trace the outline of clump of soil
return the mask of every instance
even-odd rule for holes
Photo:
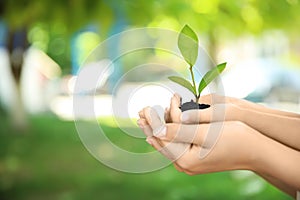
[[[182,106],[179,107],[183,113],[185,111],[187,110],[200,109],[205,109],[210,107],[210,105],[206,104],[200,104],[191,100],[190,102],[186,102],[180,105]]]

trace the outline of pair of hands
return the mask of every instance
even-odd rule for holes
[[[202,110],[193,110],[182,112],[179,108],[181,99],[179,95],[175,94],[171,99],[170,108],[165,109],[165,122],[161,120],[157,113],[152,108],[147,107],[139,112],[140,118],[137,123],[147,136],[146,141],[166,157],[173,161],[174,166],[178,171],[186,173],[190,175],[228,170],[243,169],[254,170],[253,165],[255,157],[252,152],[255,147],[256,140],[260,137],[258,133],[250,129],[244,124],[238,121],[232,121],[228,115],[229,111],[235,110],[237,106],[231,103],[229,98],[216,95],[207,95],[200,98],[201,103],[210,104],[209,108]]]
[[[179,95],[175,94],[171,100],[170,108],[165,110],[165,119],[163,122],[155,111],[148,106],[139,112],[140,118],[137,123],[146,135],[147,139],[146,141],[166,157],[172,160],[174,165],[177,170],[192,175],[213,172],[240,169],[244,169],[253,171],[281,190],[292,196],[296,197],[296,191],[300,189],[300,142],[300,114],[293,113],[272,109],[244,100],[212,94],[201,97],[199,102],[212,105],[208,108],[203,110],[190,110],[182,113],[179,108],[181,99]]]

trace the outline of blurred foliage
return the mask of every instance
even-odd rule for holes
[[[249,183],[245,180],[234,179],[230,172],[218,173],[191,177],[181,173],[176,172],[172,166],[154,173],[135,175],[117,172],[102,165],[91,156],[82,145],[72,122],[63,122],[52,116],[39,116],[31,117],[30,121],[32,125],[26,136],[20,135],[11,127],[3,111],[0,107],[0,199],[146,199],[207,199],[281,199],[291,199],[267,184],[260,193],[246,195],[241,192],[244,186]],[[299,11],[300,7],[298,0],[279,0],[275,1],[267,0],[262,1],[258,0],[195,0],[191,1],[185,0],[102,0],[97,1],[91,0],[0,0],[0,15],[5,21],[10,31],[22,28],[27,28],[29,41],[44,51],[51,57],[63,68],[65,73],[70,72],[70,45],[73,35],[91,23],[99,29],[99,41],[105,40],[112,32],[112,27],[121,19],[126,21],[128,28],[150,26],[168,28],[179,31],[184,24],[189,24],[197,32],[207,38],[212,56],[215,47],[219,40],[236,37],[242,34],[259,34],[266,30],[273,29],[282,29],[290,38],[297,38],[299,33],[300,19]],[[108,137],[115,143],[123,147],[129,146],[128,142],[136,142],[133,150],[144,150],[146,141],[125,140],[121,130],[107,125],[106,131],[112,134]]]
[[[142,27],[147,26],[154,26],[174,29],[178,31],[184,24],[188,24],[195,29],[196,32],[207,36],[210,54],[214,55],[215,47],[219,40],[247,33],[255,34],[259,34],[268,29],[281,29],[291,37],[298,37],[298,28],[300,25],[300,17],[299,13],[300,7],[298,0],[280,0],[276,1],[268,0],[263,1],[257,0],[240,0],[242,1],[230,0],[225,1],[217,0],[195,0],[191,1],[185,0],[128,0],[124,1],[112,0],[92,1],[94,0],[27,0],[2,0],[3,8],[3,15],[9,25],[10,29],[13,29],[26,26],[29,30],[39,27],[45,31],[47,36],[41,36],[47,39],[43,49],[48,54],[63,67],[70,68],[70,40],[72,35],[77,31],[89,24],[93,24],[99,27],[101,38],[102,41],[110,35],[112,26],[120,19],[125,20],[128,26]]]
[[[190,176],[177,172],[172,165],[154,173],[136,174],[120,173],[101,164],[89,154],[82,144],[75,129],[73,122],[63,122],[51,115],[40,115],[29,118],[32,125],[26,135],[17,134],[14,129],[8,125],[7,120],[0,115],[0,196],[0,200],[13,199],[100,199],[106,200],[115,199],[165,199],[169,200],[190,199],[252,199],[292,199],[255,176],[248,178],[237,178],[230,172],[217,173],[195,176]],[[111,133],[110,139],[119,145],[133,146],[134,150],[139,149],[145,151],[145,145],[148,151],[152,151],[143,139],[124,140],[125,134],[118,128],[111,126],[104,126],[106,133]],[[257,192],[253,192],[257,185],[263,186]]]

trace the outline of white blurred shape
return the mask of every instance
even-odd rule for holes
[[[223,75],[222,80],[223,85],[226,96],[230,96],[240,98],[245,98],[251,93],[255,91],[267,90],[271,87],[271,83],[267,80],[266,75],[263,69],[259,66],[258,67],[258,63],[252,62],[244,62],[234,68],[233,68],[227,73]]]
[[[91,92],[100,87],[104,85],[108,78],[113,72],[114,68],[114,66],[111,61],[107,59],[100,60],[102,61],[88,63],[83,66],[79,72],[81,77],[85,77],[85,81],[82,81],[76,85],[76,93],[83,92]],[[72,86],[71,85],[70,89],[73,87],[74,89],[74,85]],[[98,84],[93,84],[96,83]]]
[[[138,118],[138,112],[142,109],[147,106],[158,106],[158,105],[164,108],[169,107],[170,103],[170,100],[172,96],[172,92],[167,88],[163,85],[155,84],[151,84],[149,85],[145,84],[133,91],[131,89],[131,94],[128,103],[128,114],[130,118]]]
[[[95,117],[106,116],[111,116],[112,114],[112,97],[109,95],[100,95],[96,96],[83,96],[76,100],[79,101],[83,101],[82,105],[87,99],[88,98],[92,98],[94,102],[94,113],[91,113],[86,110],[85,107],[79,108],[77,111],[76,119],[94,119]],[[58,96],[51,102],[50,107],[51,109],[56,115],[65,120],[72,120],[74,119],[73,108],[73,97],[71,96]]]
[[[52,112],[53,112],[58,116],[63,119],[68,120],[73,120],[73,102],[71,97],[69,96],[60,96],[62,97],[57,97],[52,100],[50,104],[50,108]]]
[[[159,106],[164,108],[169,107],[171,96],[172,98],[173,92],[169,88],[164,85],[157,84],[146,84],[126,83],[120,87],[116,96],[106,95],[102,95],[104,94],[94,96],[93,94],[87,94],[77,97],[77,101],[83,101],[77,105],[85,105],[84,101],[88,98],[92,98],[94,103],[94,113],[87,112],[84,106],[82,108],[78,108],[76,115],[76,119],[91,119],[95,117],[106,116],[111,116],[127,118],[138,118],[138,112],[143,108],[147,106]],[[69,120],[74,119],[73,110],[73,100],[72,96],[62,96],[54,99],[51,103],[51,110],[57,115],[64,119]],[[160,113],[161,116],[164,113]]]
[[[0,101],[6,108],[10,109],[14,100],[16,97],[16,87],[12,74],[10,66],[9,57],[8,53],[5,48],[0,48]]]
[[[38,49],[32,47],[28,49],[25,55],[20,86],[21,86],[22,96],[25,108],[28,112],[33,113],[44,111],[48,108],[48,104],[55,94],[54,90],[52,95],[51,93],[49,84],[51,80],[59,77],[61,73],[59,66],[49,57],[45,53]]]

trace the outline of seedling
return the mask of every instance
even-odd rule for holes
[[[192,83],[184,78],[177,76],[173,76],[167,77],[172,81],[184,87],[193,93],[195,97],[195,102],[192,101],[181,105],[181,110],[183,111],[191,109],[201,109],[209,107],[209,105],[203,104],[198,104],[201,93],[209,83],[210,83],[224,70],[226,66],[226,62],[217,65],[217,66],[210,70],[204,75],[197,88],[194,76],[193,68],[196,62],[198,54],[198,38],[194,31],[187,25],[185,25],[179,34],[178,41],[178,47],[184,59],[189,66],[190,76],[191,74]]]

